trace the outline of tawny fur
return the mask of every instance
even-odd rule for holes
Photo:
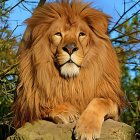
[[[120,80],[120,70],[117,58],[111,43],[107,35],[107,31],[109,16],[106,15],[90,7],[90,4],[85,4],[81,2],[77,1],[72,1],[71,3],[67,1],[61,1],[46,4],[42,7],[35,10],[31,18],[26,21],[28,27],[21,42],[19,49],[19,57],[20,65],[19,63],[20,82],[17,91],[17,98],[14,104],[13,109],[15,113],[15,119],[14,121],[16,126],[19,127],[23,125],[27,122],[32,122],[35,120],[42,119],[49,116],[50,112],[59,105],[68,103],[77,109],[81,114],[92,100],[97,98],[101,99],[100,107],[103,104],[102,99],[106,99],[113,102],[120,110],[124,104],[124,97],[123,93],[121,89]],[[88,30],[89,39],[87,41],[88,47],[83,48],[84,55],[82,55],[83,59],[81,65],[79,74],[75,77],[69,78],[64,78],[60,73],[54,62],[55,51],[52,44],[50,37],[52,32],[51,30],[57,28],[51,25],[60,19],[65,18],[68,25],[64,24],[67,31],[70,27],[77,19],[77,23],[81,23],[84,29]],[[73,39],[76,43],[77,42],[76,38],[69,37],[65,39],[65,42],[69,42]],[[58,22],[60,25],[64,23]],[[98,104],[96,109],[98,112]],[[87,27],[84,26],[85,23]],[[77,129],[78,132],[78,126]]]

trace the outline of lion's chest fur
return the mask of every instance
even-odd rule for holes
[[[68,79],[53,77],[49,84],[48,83],[49,87],[46,89],[49,89],[47,93],[47,99],[46,106],[47,104],[48,108],[52,108],[58,105],[58,104],[67,103],[69,102],[70,103],[75,106],[80,110],[83,111],[81,110],[85,109],[88,104],[94,97],[94,93],[95,89],[94,90],[94,85],[91,79],[88,81],[89,78],[87,76],[82,78],[81,79],[81,75],[79,79],[79,77],[76,77],[72,79]]]

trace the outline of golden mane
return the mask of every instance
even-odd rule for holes
[[[17,127],[22,126],[26,122],[31,122],[35,120],[41,119],[45,117],[49,111],[51,109],[62,103],[69,103],[76,107],[81,112],[86,108],[90,101],[94,98],[101,98],[110,99],[117,104],[120,109],[124,106],[124,100],[123,93],[121,89],[120,80],[120,70],[117,58],[113,48],[109,39],[107,35],[107,30],[109,17],[101,12],[91,8],[90,4],[85,4],[81,2],[72,0],[72,2],[62,0],[62,1],[50,3],[45,4],[44,6],[36,9],[31,17],[26,22],[28,26],[20,45],[19,50],[19,59],[20,63],[19,65],[20,81],[19,85],[17,89],[17,98],[14,104],[13,109],[15,113],[15,123]],[[94,52],[90,52],[86,58],[86,62],[81,69],[79,75],[76,77],[67,79],[61,76],[58,70],[55,66],[53,57],[49,49],[50,41],[44,38],[47,36],[47,32],[49,29],[51,24],[56,21],[60,17],[66,17],[70,24],[75,18],[80,17],[90,28],[94,35],[90,37],[92,41],[92,45],[97,47],[94,47]],[[103,47],[98,47],[99,46],[105,46]]]

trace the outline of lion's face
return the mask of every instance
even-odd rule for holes
[[[76,20],[71,23],[68,23],[66,19],[59,19],[52,24],[49,30],[50,32],[50,41],[51,51],[53,52],[54,58],[54,62],[56,66],[60,71],[61,75],[65,77],[66,78],[70,78],[78,75],[80,71],[80,69],[84,60],[84,58],[89,49],[89,40],[90,42],[89,35],[89,28],[84,21],[80,20]]]
[[[67,3],[66,5],[60,2],[61,3],[47,4],[43,7],[36,9],[31,18],[26,21],[28,25],[30,33],[27,33],[25,40],[30,44],[34,51],[34,57],[36,57],[35,64],[42,64],[43,60],[53,63],[60,74],[62,76],[66,78],[71,78],[77,76],[82,73],[84,67],[89,66],[95,62],[90,61],[92,60],[97,60],[99,55],[101,55],[101,48],[105,50],[104,43],[103,45],[104,39],[108,40],[108,36],[106,34],[108,25],[108,21],[109,17],[101,12],[98,11],[89,7],[89,5],[83,5],[80,1],[78,6],[75,2],[71,5]],[[51,64],[52,68],[55,68],[52,66]],[[28,40],[33,39],[30,41]],[[51,50],[51,55],[50,53]],[[75,5],[76,4],[76,8]]]

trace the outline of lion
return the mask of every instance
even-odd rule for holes
[[[123,91],[122,91],[120,82],[121,76],[121,72],[117,57],[107,33],[108,24],[110,17],[107,15],[91,7],[91,4],[82,2],[75,0],[69,1],[62,0],[48,3],[34,11],[32,17],[26,20],[28,26],[20,45],[19,50],[19,67],[20,81],[17,90],[17,97],[13,107],[13,110],[15,114],[15,121],[14,119],[15,126],[19,127],[23,126],[26,122],[31,122],[31,123],[40,119],[44,119],[52,121],[55,123],[69,123],[76,122],[74,133],[76,139],[85,140],[90,140],[101,137],[100,136],[102,125],[105,119],[111,118],[118,121],[120,111],[123,107],[125,102]]]

